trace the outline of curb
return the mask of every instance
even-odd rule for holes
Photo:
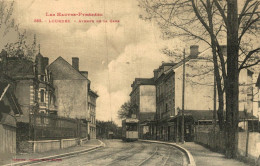
[[[73,155],[87,152],[98,149],[98,148],[105,147],[105,143],[101,142],[103,141],[98,140],[100,143],[100,145],[90,148],[78,151],[67,153],[59,154],[57,155],[44,157],[34,160],[25,161],[16,163],[12,163],[4,165],[2,166],[9,166],[26,165],[31,164],[38,163],[54,159],[61,158]]]
[[[188,150],[184,148],[179,145],[175,144],[177,143],[173,143],[158,141],[144,140],[140,140],[140,139],[138,140],[144,142],[155,143],[169,145],[173,146],[177,148],[183,152],[184,152],[188,159],[189,164],[187,165],[190,166],[196,166],[196,164],[192,155]]]

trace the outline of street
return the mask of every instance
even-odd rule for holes
[[[77,165],[81,166],[92,165],[112,165],[138,165],[136,166],[145,165],[159,165],[168,166],[172,165],[176,166],[187,165],[187,160],[184,154],[179,150],[174,147],[165,145],[149,143],[139,142],[140,141],[132,142],[124,142],[120,140],[102,140],[106,146],[100,149],[93,151],[64,158],[60,161],[56,161],[48,162],[48,165],[61,165],[68,166]],[[46,165],[46,161],[42,163],[35,163],[38,165]]]

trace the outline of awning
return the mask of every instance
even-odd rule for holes
[[[213,110],[186,110],[185,109],[184,114],[185,119],[189,119],[192,118],[195,122],[200,121],[212,121],[213,119]],[[253,116],[250,112],[246,118],[246,114],[242,111],[239,111],[239,118],[240,120],[247,119],[258,119],[258,118],[254,116]],[[181,117],[182,116],[181,111],[178,115],[168,120],[168,122],[172,122],[176,121],[177,117]],[[225,116],[225,111],[224,114],[224,119],[226,115]],[[218,117],[217,118],[218,120]]]

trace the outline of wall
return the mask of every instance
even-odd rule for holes
[[[89,92],[88,99],[88,111],[89,115],[88,115],[90,118],[90,122],[88,124],[88,134],[90,135],[90,139],[96,139],[96,96],[93,95],[92,92]]]
[[[0,124],[0,154],[3,153],[16,153],[16,128],[14,127],[2,124]]]
[[[30,147],[33,149],[29,149],[28,153],[32,152],[36,153],[45,152],[53,150],[62,149],[70,147],[77,146],[79,144],[80,140],[76,138],[72,139],[69,139],[53,140],[34,141],[28,141],[28,147]]]
[[[58,110],[58,115],[66,117],[84,119],[89,118],[88,115],[88,102],[87,100],[88,96],[88,92],[87,87],[88,81],[86,80],[54,80],[55,94],[56,94]]]
[[[249,136],[248,153],[250,158],[253,158],[257,159],[259,157],[260,153],[260,133],[255,132],[251,132],[250,131]],[[239,132],[238,146],[239,154],[243,156],[245,156],[246,149],[246,145],[247,133],[245,132]]]
[[[196,132],[194,141],[201,144],[205,145],[210,148],[224,152],[225,150],[225,139],[222,139],[226,137],[225,136],[223,132],[222,133],[218,132],[216,133],[215,138],[213,132],[209,132],[205,131],[203,132]],[[248,157],[256,161],[260,155],[260,133],[250,132],[249,135],[248,153]],[[239,132],[238,135],[238,154],[241,156],[245,157],[246,149],[246,138],[247,133],[245,132]],[[216,141],[213,140],[215,139]]]
[[[186,69],[185,67],[186,72],[185,85],[185,109],[188,110],[213,110],[213,82],[214,78],[212,74],[206,72],[212,69],[212,67],[209,62],[202,60],[190,60],[190,61],[186,63]],[[175,71],[175,106],[176,110],[177,108],[181,109],[182,107],[182,90],[183,70],[182,65],[173,71]],[[204,73],[206,74],[201,75],[199,74]],[[202,70],[202,66],[204,66],[203,68]]]
[[[149,112],[156,112],[156,89],[154,85],[141,85],[140,88],[140,113]]]
[[[34,99],[30,97],[30,90],[31,92],[30,86],[33,86],[33,80],[20,80],[16,82],[15,90],[14,91],[15,95],[18,100],[18,102],[22,110],[23,114],[22,116],[17,118],[18,121],[21,122],[29,122],[29,118],[30,106],[33,102]]]

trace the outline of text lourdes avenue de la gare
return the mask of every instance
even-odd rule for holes
[[[95,17],[99,18],[103,16],[105,16],[101,13],[85,13],[81,12],[73,13],[64,13],[60,12],[52,13],[47,12],[46,11],[45,16],[50,18],[48,18],[48,21],[44,19],[40,18],[35,18],[34,21],[36,23],[46,22],[51,23],[72,23],[70,22],[79,23],[103,23],[119,23],[120,21],[116,19],[75,19],[78,17]],[[76,18],[72,20],[67,18],[68,17],[73,17]],[[56,17],[66,17],[66,19],[61,19]]]

